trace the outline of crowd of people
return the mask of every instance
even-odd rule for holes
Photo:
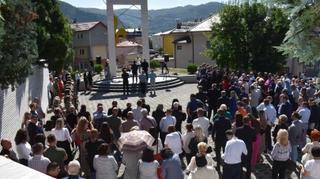
[[[286,171],[290,163],[296,166],[302,176],[314,179],[320,178],[320,131],[320,114],[319,99],[320,93],[313,80],[300,78],[295,76],[264,73],[229,73],[217,70],[209,65],[203,65],[198,68],[199,91],[195,94],[190,94],[190,101],[186,104],[181,104],[178,99],[172,99],[172,106],[167,109],[161,103],[153,110],[142,97],[135,104],[127,103],[126,107],[121,109],[116,100],[111,103],[109,108],[105,111],[106,104],[98,103],[96,111],[88,111],[85,105],[81,105],[79,111],[73,103],[62,104],[61,101],[68,95],[56,93],[54,99],[59,98],[58,104],[54,104],[54,114],[48,119],[41,109],[37,97],[30,105],[30,110],[24,117],[21,127],[17,132],[15,138],[15,150],[13,150],[11,141],[5,138],[1,140],[2,150],[0,154],[29,167],[56,178],[73,177],[78,178],[82,177],[91,179],[116,179],[122,173],[121,166],[125,166],[122,178],[127,179],[183,179],[186,175],[188,179],[209,178],[215,179],[219,175],[224,179],[230,179],[251,178],[251,173],[264,156],[272,157],[272,179],[282,179],[286,177]],[[134,151],[122,148],[119,142],[124,135],[136,131],[145,131],[154,138],[152,145],[147,145]],[[68,82],[69,77],[65,81],[70,87],[74,82]],[[73,91],[68,88],[70,95]]]

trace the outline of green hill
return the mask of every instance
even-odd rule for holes
[[[195,6],[187,5],[189,6],[178,7],[166,9],[156,10],[149,10],[150,29],[150,33],[155,33],[157,32],[169,30],[175,27],[177,18],[183,21],[198,19],[202,19],[206,18],[210,15],[218,12],[223,6],[223,4],[216,2],[211,2],[206,4]],[[65,15],[70,21],[76,20],[78,22],[97,21],[101,21],[106,23],[106,10],[101,9],[89,8],[77,8],[69,4],[64,2],[60,2],[60,6],[62,11]],[[128,28],[136,28],[140,27],[140,11],[136,9],[132,9],[128,10],[124,9],[119,9],[114,11],[119,18],[121,22],[120,24]]]

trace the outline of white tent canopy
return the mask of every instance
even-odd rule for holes
[[[1,178],[6,179],[4,178],[11,179],[38,179],[53,179],[53,178],[49,176],[37,171],[25,166],[6,158],[2,156],[0,156],[0,164]]]

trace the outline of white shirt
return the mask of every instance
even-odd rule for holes
[[[142,113],[141,112],[142,107],[138,107],[132,110],[134,118],[134,120],[138,121],[139,123],[143,117]]]
[[[193,132],[189,132],[185,133],[182,137],[183,143],[183,148],[186,153],[190,153],[191,152],[188,146],[191,140],[195,135]]]
[[[31,150],[31,145],[27,142],[25,143],[21,143],[17,145],[16,146],[17,153],[18,155],[18,159],[24,159],[28,160],[30,158]]]
[[[205,117],[200,117],[196,118],[192,123],[193,127],[194,128],[198,126],[201,128],[205,136],[208,137],[208,129],[210,125],[209,119]]]
[[[181,141],[182,139],[181,134],[177,132],[173,132],[171,133],[166,136],[164,144],[168,146],[173,152],[175,154],[181,154],[182,152],[182,141]]]
[[[159,125],[160,129],[162,132],[166,132],[167,134],[168,130],[168,126],[170,125],[174,125],[175,127],[176,123],[176,118],[173,116],[170,115],[163,117],[160,121]]]
[[[243,140],[238,139],[237,137],[233,137],[233,138],[227,141],[224,154],[222,155],[222,159],[223,157],[225,163],[230,164],[237,164],[241,163],[241,158],[242,154],[248,155],[247,154],[247,149],[245,144]]]
[[[307,161],[304,167],[306,171],[307,171],[310,173],[310,177],[309,175],[308,179],[319,179],[320,177],[320,160],[316,160],[312,159],[312,160]]]
[[[48,158],[43,156],[44,155],[34,155],[33,157],[29,158],[28,162],[28,166],[33,169],[46,174],[47,168],[47,167],[51,162]]]
[[[144,162],[140,159],[138,163],[139,169],[138,167],[139,173],[139,179],[158,179],[157,172],[157,168],[159,167],[159,163],[155,160],[152,162]]]
[[[52,128],[52,134],[54,134],[56,138],[57,141],[62,141],[60,142],[68,140],[71,144],[72,140],[72,139],[69,132],[67,128],[58,129],[54,128],[53,130]]]
[[[301,117],[301,119],[299,119],[303,122],[301,123],[308,123],[309,121],[309,117],[310,119],[311,112],[308,108],[304,107],[302,107],[298,109],[298,112]]]
[[[267,120],[268,125],[270,125],[274,123],[277,117],[277,112],[272,104],[267,105],[267,106],[263,103],[261,103],[257,108],[258,111],[263,110],[265,112],[265,116]]]

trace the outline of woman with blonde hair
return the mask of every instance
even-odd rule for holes
[[[89,132],[90,126],[92,127],[91,123],[84,117],[80,117],[79,121],[76,127],[72,132],[71,134],[72,138],[76,145],[77,146],[79,147],[80,155],[79,155],[81,167],[82,171],[88,176],[90,173],[86,159],[87,152],[85,148],[85,144],[89,139]]]
[[[218,177],[218,176],[215,172],[213,166],[213,160],[210,154],[207,154],[208,146],[206,143],[202,142],[201,142],[197,145],[198,151],[198,153],[194,156],[192,157],[190,162],[187,168],[187,171],[190,172],[188,179],[195,179],[200,178],[213,179]]]
[[[289,159],[290,158],[291,146],[289,143],[288,137],[289,137],[288,131],[284,129],[280,129],[277,134],[277,142],[274,146],[273,151],[272,149],[271,155],[273,160],[272,175],[272,179],[284,179],[287,166],[287,162]]]
[[[69,131],[64,125],[64,121],[62,118],[58,118],[55,125],[55,128],[52,129],[52,134],[54,134],[56,138],[57,142],[57,146],[62,148],[65,149],[66,152],[68,156],[68,160],[66,161],[72,161],[73,159],[71,148],[70,147],[71,142],[72,144],[72,139],[70,135]]]
[[[320,136],[320,131],[316,130],[318,129],[313,129],[311,132],[310,139],[311,137],[311,142],[307,143],[302,149],[302,153],[304,153],[304,155],[302,157],[302,164],[304,164],[309,160],[313,159],[311,152],[311,150],[312,148],[317,146],[320,147],[320,142],[319,144]]]
[[[197,145],[201,142],[207,143],[208,141],[203,132],[201,127],[199,126],[198,126],[194,128],[194,134],[195,136],[191,139],[189,144],[188,147],[189,147],[191,156],[195,156],[198,152],[198,150]]]

